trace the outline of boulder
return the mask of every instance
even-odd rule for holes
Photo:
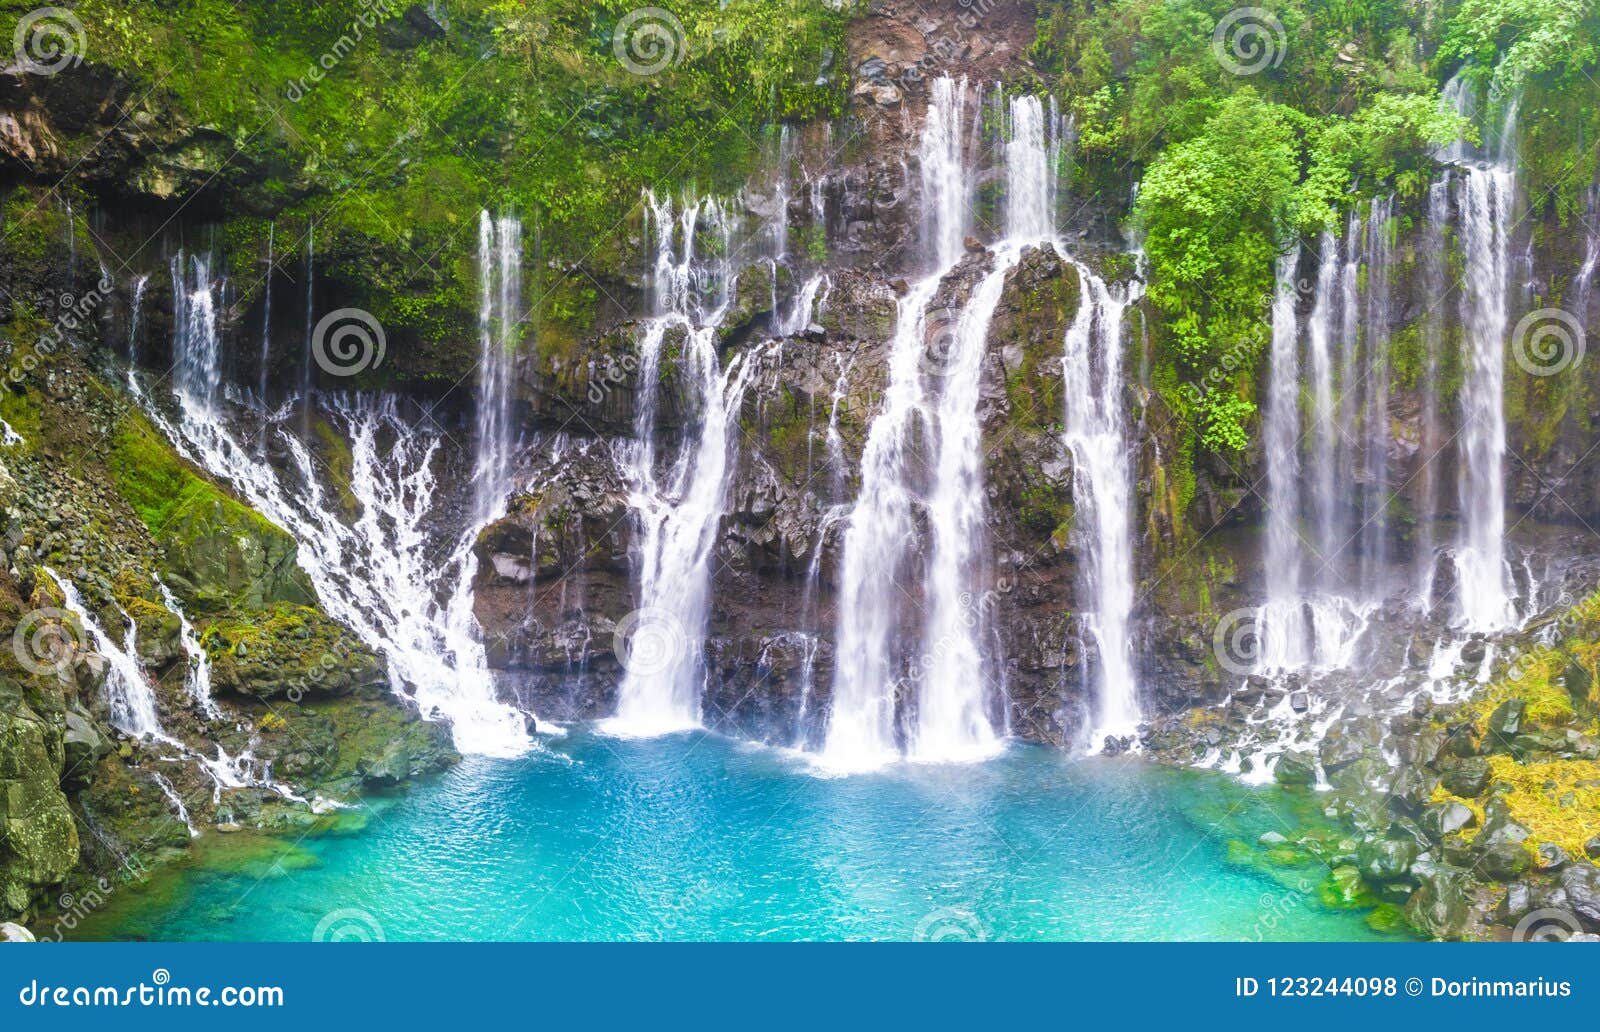
[[[1438,782],[1438,778],[1421,767],[1401,766],[1388,786],[1387,806],[1391,812],[1412,817],[1418,816],[1429,801]]]
[[[1309,786],[1315,784],[1317,777],[1316,763],[1312,755],[1308,753],[1291,751],[1283,754],[1279,759],[1273,770],[1274,778],[1279,784],[1289,786]]]
[[[1477,757],[1456,758],[1440,764],[1441,783],[1446,790],[1457,796],[1464,798],[1475,798],[1482,795],[1488,787],[1490,779],[1490,768],[1487,760]]]
[[[1523,730],[1526,708],[1526,703],[1519,699],[1509,699],[1496,708],[1489,717],[1484,745],[1485,749],[1490,752],[1505,752],[1510,750],[1514,741]]]
[[[1587,863],[1573,863],[1560,874],[1559,890],[1563,900],[1562,908],[1570,913],[1590,932],[1600,932],[1600,867]]]
[[[1476,869],[1489,878],[1499,881],[1508,881],[1525,873],[1532,865],[1532,858],[1524,844],[1531,834],[1530,830],[1513,820],[1501,800],[1492,800],[1485,808],[1484,828],[1471,842],[1471,853]]]
[[[1410,872],[1411,865],[1418,859],[1420,853],[1415,843],[1405,839],[1383,838],[1364,843],[1358,851],[1359,869],[1366,880],[1375,883],[1393,882],[1406,877]]]
[[[1406,903],[1405,912],[1407,919],[1416,930],[1435,939],[1459,939],[1471,923],[1470,879],[1466,873],[1456,868],[1443,866],[1419,875],[1419,886]]]
[[[93,769],[100,759],[112,751],[111,743],[100,733],[97,725],[86,715],[76,709],[69,709],[65,714],[65,731],[63,739],[65,754],[65,769],[62,775],[63,781],[70,785],[82,785],[87,783]]]
[[[1538,845],[1539,865],[1542,870],[1554,872],[1562,869],[1571,861],[1568,855],[1558,844],[1546,842]]]
[[[37,941],[30,931],[19,924],[12,922],[2,922],[0,926],[0,943],[32,943]]]
[[[1452,801],[1440,804],[1431,804],[1424,809],[1419,820],[1424,831],[1435,841],[1441,840],[1446,836],[1476,825],[1477,817],[1471,809],[1460,803]]]

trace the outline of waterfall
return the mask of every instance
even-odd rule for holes
[[[150,776],[168,802],[172,804],[175,813],[185,826],[191,838],[199,838],[201,833],[195,825],[185,804],[169,780],[160,774],[151,772]]]
[[[913,283],[899,301],[896,326],[889,347],[889,372],[880,410],[871,423],[861,459],[861,485],[845,530],[838,597],[833,701],[822,757],[824,764],[837,769],[867,769],[897,759],[896,698],[902,581],[915,532],[914,447],[931,420],[922,378],[929,307],[942,279],[962,258],[970,185],[962,129],[967,101],[966,83],[943,77],[934,81],[919,150],[925,236],[934,271]]]
[[[1455,195],[1466,267],[1460,303],[1465,348],[1463,381],[1460,394],[1460,456],[1457,487],[1462,520],[1456,550],[1459,620],[1469,630],[1490,631],[1506,627],[1513,618],[1504,569],[1505,500],[1504,465],[1506,438],[1503,390],[1505,341],[1507,334],[1510,272],[1510,238],[1516,187],[1514,145],[1517,105],[1511,101],[1506,107],[1500,138],[1490,161],[1472,160],[1462,151],[1452,151],[1462,161]],[[1472,90],[1453,79],[1458,113],[1471,114]]]
[[[274,245],[275,223],[269,223],[269,231],[267,244],[266,269],[263,285],[263,314],[258,362],[258,390],[261,403],[265,407],[267,398],[269,373],[272,311],[272,287],[274,268]]]
[[[1079,264],[1080,306],[1066,334],[1063,363],[1063,394],[1066,400],[1064,439],[1073,457],[1073,487],[1078,533],[1084,544],[1083,585],[1095,608],[1084,616],[1100,660],[1100,677],[1095,693],[1090,747],[1096,747],[1108,736],[1124,737],[1135,733],[1140,717],[1137,678],[1133,661],[1130,625],[1134,599],[1134,568],[1132,524],[1134,515],[1129,448],[1125,431],[1122,362],[1124,314],[1134,294],[1119,299],[1099,277]]]
[[[808,278],[795,298],[791,311],[777,320],[776,334],[781,337],[794,336],[804,331],[814,322],[819,302],[824,298],[831,283],[830,277],[826,273],[818,272]]]
[[[139,346],[142,327],[143,307],[150,277],[147,273],[136,276],[133,281],[128,334],[129,357],[130,365],[137,365],[139,357]]]
[[[521,224],[511,215],[494,219],[486,210],[479,213],[479,258],[480,282],[478,391],[476,399],[477,457],[474,472],[474,516],[481,526],[503,515],[514,446],[513,424],[511,408],[522,320],[521,305]]]
[[[1009,104],[1010,137],[1003,150],[1006,176],[1006,238],[996,246],[994,265],[974,289],[954,327],[953,344],[941,367],[942,387],[935,412],[938,439],[934,483],[927,502],[933,549],[923,592],[929,611],[924,631],[928,661],[917,700],[917,720],[910,736],[908,752],[913,759],[958,760],[991,754],[999,740],[988,713],[994,674],[984,656],[982,645],[989,614],[979,577],[985,531],[982,433],[978,405],[988,333],[1008,275],[1018,263],[1024,246],[1053,240],[1057,138],[1038,97],[1014,97]]]
[[[213,282],[210,257],[197,255],[189,258],[180,250],[171,261],[174,307],[173,329],[174,345],[172,380],[175,388],[190,406],[210,406],[220,381],[221,340],[217,319],[217,285]]]
[[[1417,604],[1423,613],[1433,610],[1435,574],[1437,565],[1435,530],[1438,507],[1438,484],[1437,461],[1444,448],[1438,397],[1444,330],[1444,303],[1447,292],[1446,236],[1450,215],[1449,205],[1450,179],[1447,175],[1429,187],[1424,245],[1423,300],[1426,306],[1423,322],[1424,363],[1420,441],[1419,502],[1416,520]]]
[[[1372,200],[1365,229],[1365,352],[1363,370],[1366,393],[1363,417],[1364,429],[1365,485],[1361,515],[1359,586],[1363,598],[1376,600],[1384,598],[1387,549],[1388,459],[1390,437],[1388,384],[1390,375],[1388,357],[1390,300],[1389,279],[1392,256],[1392,196]]]
[[[1017,249],[1011,247],[1009,261],[1002,261],[978,284],[955,326],[955,344],[944,369],[944,386],[936,410],[938,442],[934,483],[927,502],[933,548],[925,582],[924,598],[929,610],[924,630],[926,664],[917,701],[917,719],[907,749],[912,758],[932,760],[958,759],[991,753],[997,739],[987,711],[989,677],[980,643],[980,629],[988,614],[977,577],[985,531],[982,432],[978,416],[978,399],[989,324],[1000,299],[1006,273],[1015,264]]]
[[[309,222],[307,228],[306,252],[305,257],[304,332],[300,384],[300,393],[302,408],[301,433],[309,433],[314,399],[314,375],[312,367],[314,346],[313,340],[315,323],[314,286],[315,277],[314,258],[314,238],[315,222]]]
[[[1314,543],[1317,558],[1316,585],[1325,592],[1335,591],[1339,583],[1337,558],[1343,546],[1340,533],[1337,463],[1339,448],[1338,413],[1335,409],[1333,344],[1343,271],[1338,238],[1326,230],[1320,238],[1318,267],[1313,307],[1307,322],[1307,356],[1311,385],[1311,424],[1309,454]]]
[[[1600,262],[1600,218],[1596,215],[1600,206],[1600,185],[1592,186],[1588,192],[1585,217],[1586,231],[1586,242],[1585,255],[1574,281],[1572,306],[1581,323],[1587,319],[1591,291],[1597,266]]]
[[[164,582],[157,576],[156,583],[166,608],[180,621],[180,641],[183,649],[188,670],[185,680],[186,687],[191,697],[204,716],[215,720],[223,715],[212,697],[211,682],[211,669],[208,655],[202,647],[195,629],[179,602]]]
[[[149,274],[140,274],[133,280],[128,335],[128,355],[129,365],[127,377],[130,387],[137,391],[136,371],[140,358],[140,348],[144,303],[150,278]]]
[[[626,652],[616,714],[605,726],[612,733],[644,737],[699,726],[705,674],[703,653],[709,618],[713,552],[734,466],[734,427],[750,376],[759,361],[749,354],[730,358],[725,368],[719,359],[717,333],[729,305],[735,272],[731,262],[733,215],[715,200],[685,201],[678,212],[670,199],[646,195],[647,221],[656,245],[654,313],[638,328],[639,382],[634,443],[626,470],[637,527],[633,551],[639,579],[639,607],[617,630]],[[676,457],[664,472],[658,472],[655,447],[663,355],[670,335],[679,345],[678,379],[688,400],[687,425]],[[701,221],[721,237],[710,261],[702,262],[695,244]]]
[[[193,258],[187,280],[181,258],[174,262],[175,421],[153,406],[149,414],[187,459],[233,486],[249,504],[297,539],[299,564],[309,576],[325,609],[386,658],[393,690],[413,697],[424,716],[449,719],[457,747],[465,752],[513,756],[528,746],[522,715],[498,702],[483,648],[462,616],[460,565],[469,559],[474,525],[442,562],[426,529],[436,498],[435,465],[445,441],[422,421],[404,419],[394,397],[320,395],[331,425],[350,440],[352,466],[348,489],[361,514],[349,523],[339,492],[325,488],[316,461],[299,435],[289,432],[295,400],[269,415],[269,428],[287,449],[287,467],[280,471],[265,463],[235,435],[214,377],[201,374],[216,367],[219,339],[209,261]],[[449,603],[441,605],[434,588],[438,583],[458,585]]]
[[[1267,599],[1259,618],[1261,666],[1269,670],[1293,669],[1306,661],[1306,644],[1300,580],[1301,552],[1299,537],[1300,467],[1298,458],[1300,373],[1299,369],[1296,273],[1301,253],[1298,245],[1278,258],[1272,306],[1270,363],[1263,432],[1267,472],[1265,573],[1267,581]]]
[[[124,611],[125,631],[123,643],[118,644],[91,613],[77,587],[48,567],[40,566],[41,570],[49,576],[63,594],[65,608],[78,619],[94,648],[107,662],[105,690],[112,725],[131,737],[171,741],[162,731],[155,694],[137,659],[137,627]]]

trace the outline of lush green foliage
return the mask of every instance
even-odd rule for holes
[[[620,40],[613,36],[636,3],[557,0],[454,0],[438,7],[447,31],[390,0],[83,0],[74,9],[87,30],[85,59],[116,65],[135,76],[137,102],[191,124],[217,127],[237,148],[229,164],[266,174],[241,206],[259,215],[254,225],[234,216],[229,241],[263,251],[267,217],[278,219],[278,253],[302,251],[307,225],[315,223],[319,261],[330,275],[369,287],[373,310],[389,325],[414,327],[429,341],[460,334],[460,312],[472,310],[470,262],[479,206],[515,210],[538,240],[546,282],[535,284],[534,316],[582,326],[604,288],[604,269],[615,269],[642,186],[727,188],[753,165],[774,122],[835,114],[843,108],[843,11],[809,0],[674,0],[673,22],[642,23]]]
[[[1120,204],[1132,179],[1141,183],[1133,218],[1149,257],[1150,292],[1168,339],[1157,350],[1156,384],[1208,449],[1228,452],[1248,445],[1258,358],[1267,339],[1274,259],[1294,236],[1342,226],[1341,211],[1380,193],[1415,200],[1437,173],[1433,155],[1438,145],[1477,130],[1439,109],[1438,84],[1464,62],[1500,70],[1501,90],[1524,93],[1523,134],[1552,145],[1524,158],[1535,209],[1551,198],[1565,218],[1594,174],[1593,144],[1583,145],[1596,96],[1592,73],[1600,27],[1590,0],[1455,0],[1435,13],[1398,0],[1279,0],[1247,15],[1231,0],[1063,0],[1043,5],[1034,53],[1080,128],[1078,186]],[[1584,89],[1551,90],[1570,80]]]

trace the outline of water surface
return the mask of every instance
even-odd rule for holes
[[[95,938],[302,940],[317,937],[502,940],[815,939],[941,938],[1111,940],[1374,939],[1360,912],[1325,910],[1314,892],[1324,871],[1239,861],[1264,830],[1287,831],[1307,805],[1273,789],[1249,789],[1216,775],[1165,769],[1128,759],[1075,758],[1041,747],[1014,745],[988,763],[958,766],[904,765],[866,776],[819,777],[798,757],[697,732],[650,740],[621,740],[578,729],[544,755],[514,760],[469,759],[450,773],[368,806],[363,828],[246,848],[223,841],[139,890],[123,890],[80,931]]]

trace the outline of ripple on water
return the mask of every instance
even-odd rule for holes
[[[81,930],[89,937],[183,939],[307,939],[333,911],[358,910],[362,935],[376,927],[386,939],[1104,939],[1373,938],[1359,912],[1325,910],[1315,899],[1321,872],[1242,862],[1239,844],[1307,819],[1281,791],[1248,789],[1217,775],[1157,768],[1133,759],[1075,759],[1045,748],[1015,745],[990,762],[968,765],[903,764],[852,777],[818,777],[791,753],[745,747],[705,732],[626,741],[576,728],[548,754],[510,760],[470,759],[448,774],[367,807],[365,828],[313,836],[294,846],[271,840],[203,846],[189,866],[159,875],[148,889],[120,894]]]

